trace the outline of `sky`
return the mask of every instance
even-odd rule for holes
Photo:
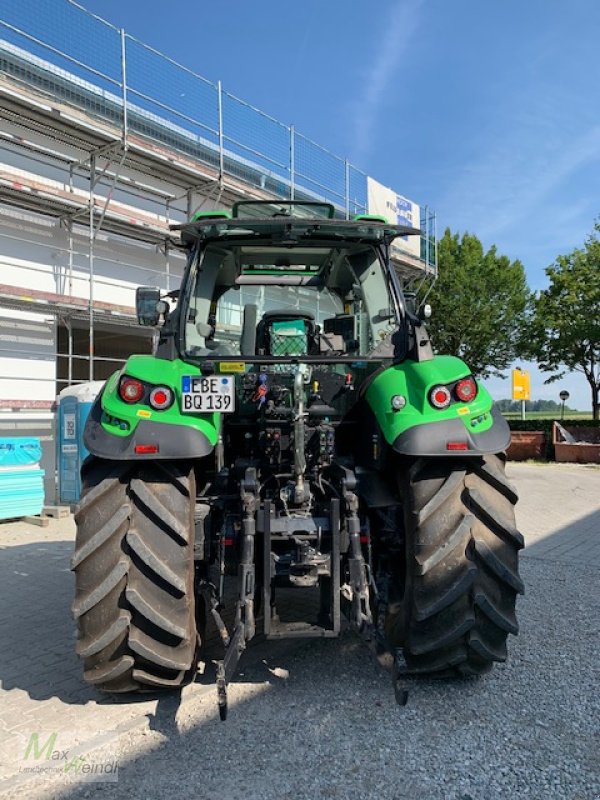
[[[381,0],[376,4],[347,0],[304,0],[298,3],[268,0],[192,4],[186,0],[80,0],[83,6],[209,79],[221,80],[224,88],[352,162],[375,179],[436,212],[439,235],[446,229],[477,234],[487,248],[495,243],[500,253],[523,262],[531,289],[539,290],[547,284],[544,270],[560,255],[582,245],[600,214],[600,59],[599,55],[600,1],[586,0]],[[571,391],[570,406],[586,409],[590,406],[589,388],[582,377],[571,375],[558,383],[543,385],[545,377],[531,364],[533,398],[557,399],[560,388]],[[495,379],[487,383],[496,399],[510,396],[510,382]]]

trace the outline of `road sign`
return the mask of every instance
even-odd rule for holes
[[[520,370],[518,367],[512,370],[512,400],[530,400],[530,376],[529,372]]]

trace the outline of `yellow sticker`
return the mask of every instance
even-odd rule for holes
[[[470,414],[470,409],[467,407],[461,407],[457,409],[457,413],[460,415]]]
[[[245,362],[219,362],[219,371],[222,373],[245,373]]]
[[[147,410],[141,409],[140,408],[137,412],[137,416],[140,417],[145,418],[149,418],[152,416],[152,412]]]

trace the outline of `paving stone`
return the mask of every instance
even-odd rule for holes
[[[33,730],[73,729],[84,741],[95,741],[102,732],[145,731],[150,736],[172,737],[175,711],[180,724],[192,728],[200,715],[218,743],[226,730],[212,727],[216,714],[214,687],[198,683],[184,689],[181,698],[130,702],[102,696],[83,683],[81,666],[74,653],[74,625],[70,612],[74,580],[68,566],[74,539],[73,519],[52,520],[44,530],[20,523],[0,524],[0,569],[4,580],[0,603],[0,732],[0,760],[3,764],[3,777],[15,781],[3,790],[16,797],[53,796],[39,780],[22,781],[17,774],[18,764],[4,762],[2,757],[10,758],[11,736]],[[544,611],[533,602],[541,584],[563,586],[570,570],[597,571],[600,566],[600,469],[572,466],[545,466],[509,463],[508,475],[520,494],[516,520],[527,541],[522,557],[528,593],[519,603],[519,614],[523,621],[521,639],[514,640],[510,665],[498,666],[489,678],[517,695],[520,687],[502,676],[522,663],[524,669],[533,669],[543,660],[546,677],[559,698],[566,664],[582,670],[590,638],[598,628],[590,618],[551,621],[553,626],[563,626],[570,650],[543,650],[532,656],[525,644],[535,626],[549,624]],[[274,643],[266,651],[250,648],[240,669],[245,676],[231,688],[232,703],[243,702],[269,685],[294,696],[294,673],[288,681],[273,654],[291,652],[289,643]],[[552,726],[557,711],[551,703],[543,708],[522,708],[523,723],[530,743],[535,732],[540,730],[539,749],[531,749],[547,771],[547,758],[543,748],[548,734],[544,726]],[[364,666],[365,655],[353,639],[343,640],[336,646],[355,667],[355,682],[370,669]],[[302,716],[303,700],[295,696],[293,714],[303,723],[291,734],[299,744],[304,736],[319,738],[311,720]],[[587,732],[568,731],[563,744],[592,752]],[[311,647],[323,650],[319,656],[327,660],[330,650],[324,643],[298,646],[299,659],[309,665]],[[599,676],[587,668],[579,677],[582,692],[587,691]],[[426,777],[412,774],[425,798],[439,796],[429,791]],[[124,754],[136,755],[141,743],[132,733]],[[365,724],[359,715],[356,719],[346,716],[348,733]],[[444,689],[428,684],[427,692],[444,703]],[[568,789],[553,789],[550,782],[547,796],[568,797]],[[260,699],[254,709],[259,725],[268,705],[261,708]],[[314,722],[324,731],[330,723],[324,716]],[[218,782],[205,785],[213,790],[206,796],[217,796]],[[374,670],[371,681],[375,686],[383,676]],[[371,689],[358,683],[356,689],[367,696]],[[339,673],[347,674],[351,667],[341,663]],[[386,719],[389,711],[383,704],[378,712]],[[351,705],[335,712],[351,715]],[[467,684],[457,692],[476,692]],[[518,733],[507,728],[507,738]],[[378,758],[388,758],[380,748]]]

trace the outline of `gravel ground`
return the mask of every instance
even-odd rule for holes
[[[363,644],[350,632],[337,642],[312,642],[276,658],[248,653],[251,663],[231,691],[232,710],[225,725],[217,719],[213,693],[173,721],[172,708],[152,722],[153,731],[131,733],[123,743],[123,751],[144,753],[124,762],[117,786],[105,784],[77,789],[67,797],[94,797],[97,790],[104,796],[139,798],[188,797],[305,800],[316,798],[379,798],[387,800],[496,800],[500,798],[530,798],[537,800],[592,800],[600,795],[597,639],[599,621],[597,570],[525,561],[522,572],[529,591],[520,605],[521,637],[512,640],[510,661],[482,679],[455,683],[410,681],[407,707],[395,704],[389,674],[377,664]]]
[[[519,601],[520,637],[510,639],[510,659],[482,679],[457,682],[410,681],[408,705],[396,705],[389,675],[356,636],[348,632],[339,640],[270,647],[263,643],[247,654],[240,678],[230,689],[232,709],[225,725],[218,720],[212,692],[183,707],[174,720],[175,704],[158,712],[148,731],[131,733],[123,743],[123,752],[139,754],[129,759],[125,755],[118,785],[96,787],[104,796],[143,798],[186,797],[192,793],[198,798],[278,798],[285,800],[380,798],[384,800],[497,800],[501,798],[529,798],[536,800],[590,800],[600,797],[600,760],[598,635],[600,624],[599,568],[597,564],[567,563],[536,555],[536,542],[522,558],[522,574],[528,591]],[[553,471],[552,476],[564,489],[567,475],[574,475],[574,492],[600,485],[600,473]],[[513,477],[548,482],[547,468],[519,467]],[[96,788],[88,786],[67,795],[71,797],[95,796]],[[528,511],[536,513],[530,497]],[[562,532],[552,534],[560,544]]]
[[[408,681],[409,701],[404,708],[396,704],[390,677],[356,636],[348,631],[337,641],[257,643],[243,658],[240,677],[230,686],[230,714],[226,723],[219,722],[213,687],[192,695],[180,706],[177,695],[160,700],[146,727],[120,735],[120,771],[118,784],[99,783],[37,793],[35,797],[88,798],[100,797],[295,800],[380,798],[384,800],[494,800],[529,798],[533,800],[593,800],[600,798],[599,657],[600,602],[598,545],[591,546],[589,559],[570,563],[563,550],[580,530],[599,534],[600,472],[519,466],[512,475],[518,486],[537,486],[537,497],[524,498],[520,523],[527,516],[535,533],[521,563],[527,594],[518,601],[521,635],[509,638],[509,660],[482,678],[451,682]],[[580,515],[579,523],[559,492],[569,492]],[[542,514],[555,521],[542,537]],[[552,558],[553,545],[564,553]],[[543,486],[548,497],[539,497]]]

